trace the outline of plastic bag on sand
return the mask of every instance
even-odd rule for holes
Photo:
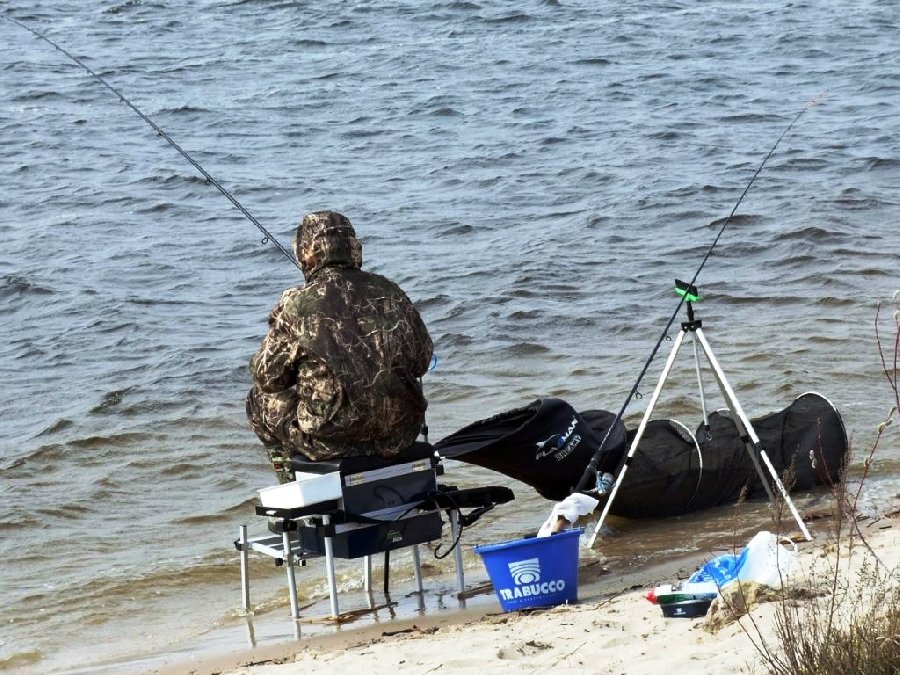
[[[767,531],[761,531],[754,536],[739,555],[721,555],[710,560],[691,576],[689,581],[693,582],[714,581],[720,589],[733,581],[750,582],[776,588],[781,587],[785,581],[797,571],[798,559],[796,546],[790,539],[784,539],[791,544],[792,550],[781,544],[775,535]]]
[[[778,588],[790,577],[796,573],[799,563],[796,544],[789,539],[782,538],[793,547],[789,549],[780,543],[778,538],[770,532],[763,531],[758,533],[751,539],[746,548],[747,555],[738,572],[738,580],[743,581],[751,581],[767,586]]]

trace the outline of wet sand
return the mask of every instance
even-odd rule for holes
[[[711,633],[704,629],[705,618],[665,618],[659,608],[642,597],[653,585],[685,579],[704,559],[693,555],[622,574],[606,571],[598,561],[589,561],[580,568],[579,603],[549,608],[503,613],[493,597],[468,609],[400,618],[385,624],[371,624],[335,633],[204,658],[174,661],[153,671],[162,675],[177,673],[272,674],[362,672],[373,666],[399,673],[468,673],[505,672],[511,668],[531,672],[572,672],[647,673],[672,672],[717,673],[752,668],[759,658],[754,644],[761,636],[773,645],[776,603],[763,603],[752,610],[750,616]],[[869,544],[897,578],[900,555],[900,518],[896,515],[864,521],[861,528]],[[798,547],[802,573],[793,583],[802,586],[821,581],[832,567],[834,546],[822,536]],[[842,574],[853,580],[869,554],[857,543],[850,555],[844,555]],[[816,529],[825,532],[822,522]]]

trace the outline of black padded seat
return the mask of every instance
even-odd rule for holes
[[[431,459],[433,464],[438,463],[433,446],[426,442],[415,442],[414,444],[394,457],[388,458],[376,456],[350,456],[318,461],[313,461],[297,456],[293,457],[291,463],[292,469],[296,472],[322,474],[340,471],[342,475],[374,470],[405,463],[426,459]]]

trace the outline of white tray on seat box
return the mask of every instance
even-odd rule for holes
[[[295,476],[295,481],[276,486],[264,488],[259,490],[262,507],[275,508],[296,508],[341,498],[342,494],[341,477],[339,470],[331,473],[320,474],[297,472]]]

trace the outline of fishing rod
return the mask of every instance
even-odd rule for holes
[[[611,433],[621,421],[628,406],[638,392],[638,388],[669,332],[689,294],[680,294],[679,301],[632,387],[624,403],[603,438],[600,445],[593,455],[575,489],[573,492],[585,491],[597,483],[597,467]],[[782,140],[807,110],[820,102],[823,96],[818,96],[807,102],[784,129],[763,159],[740,195],[731,211],[721,226],[716,236],[687,286],[693,289],[700,274],[743,200]],[[626,458],[626,464],[630,463],[630,458]]]
[[[159,126],[119,91],[93,70],[80,59],[46,36],[15,18],[3,16],[7,20],[21,27],[52,46],[82,68],[114,94],[117,98],[134,112],[151,127],[199,172],[209,184],[213,185],[243,215],[263,234],[262,245],[272,243],[288,260],[301,270],[299,262],[295,258],[270,231],[265,228],[243,205],[187,152],[177,143]]]

